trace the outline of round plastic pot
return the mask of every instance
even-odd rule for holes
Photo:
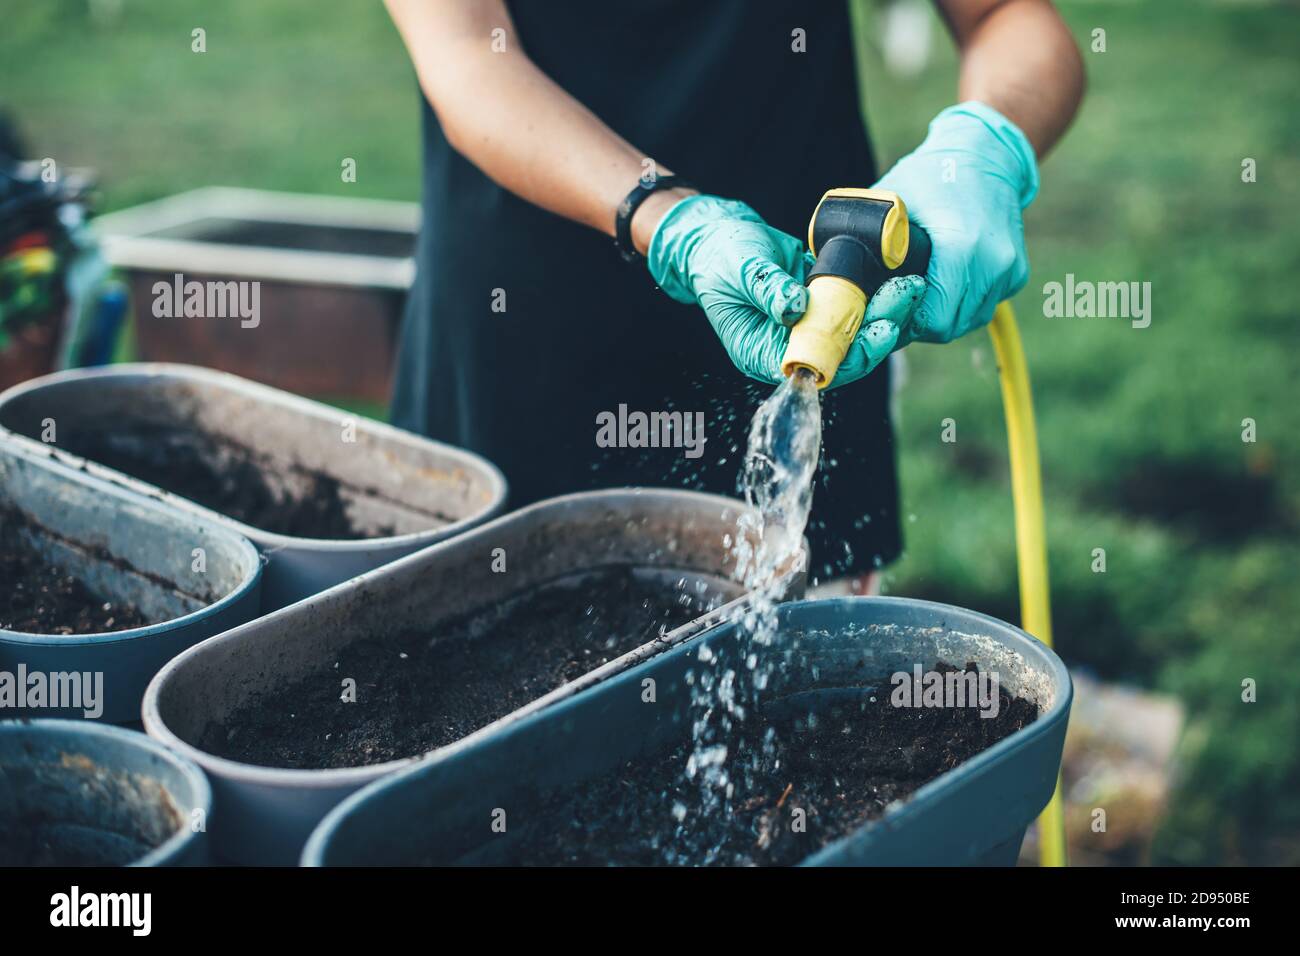
[[[199,767],[138,732],[86,722],[55,720],[17,721],[0,721],[0,833],[8,832],[4,847],[0,847],[0,865],[13,865],[12,855],[24,838],[59,848],[60,855],[37,862],[52,865],[100,865],[109,860],[135,866],[199,865],[207,862],[205,825],[211,810],[211,790]]]
[[[981,670],[997,673],[1001,688],[1038,703],[1038,719],[928,783],[880,818],[807,855],[803,865],[884,865],[1013,864],[1027,826],[1049,801],[1059,768],[1072,692],[1068,671],[1052,651],[1017,628],[975,612],[929,602],[892,598],[842,598],[786,604],[780,611],[780,639],[761,653],[782,655],[793,649],[760,697],[759,705],[816,687],[816,693],[803,696],[812,712],[836,698],[833,687],[860,687],[864,678],[947,662],[975,662]],[[728,624],[530,717],[432,755],[419,764],[369,786],[340,803],[311,835],[301,860],[306,865],[410,865],[417,862],[511,864],[510,841],[487,826],[494,808],[506,808],[509,819],[525,819],[543,793],[594,778],[636,757],[690,740],[690,693],[685,674],[698,663],[698,648],[741,639],[737,624]],[[656,680],[657,704],[648,708],[642,697],[645,678]]]
[[[91,717],[119,723],[139,721],[145,686],[168,660],[198,642],[254,618],[258,614],[262,564],[254,545],[222,524],[170,507],[31,453],[10,438],[0,437],[0,507],[12,508],[28,520],[32,547],[106,598],[134,604],[157,624],[103,633],[65,636],[0,630],[0,671],[8,673],[14,698],[0,697],[0,718]],[[22,686],[39,673],[52,689],[57,679],[65,689],[80,681],[82,702],[86,700],[85,681],[101,681],[102,696],[90,714],[85,706],[49,706],[62,701],[33,697]]]
[[[735,563],[728,546],[744,503],[717,496],[675,490],[630,489],[576,494],[537,503],[196,646],[167,665],[150,684],[143,707],[146,731],[201,764],[213,782],[217,802],[212,830],[215,854],[237,863],[293,864],[313,826],[339,801],[358,788],[412,762],[404,760],[348,768],[312,769],[263,767],[222,758],[198,746],[207,726],[219,725],[245,702],[320,671],[347,645],[399,629],[436,630],[441,624],[498,604],[551,580],[623,564],[705,583],[720,596],[714,610],[577,678],[450,746],[456,748],[495,727],[510,724],[569,697],[708,629],[742,608],[746,599],[730,579]],[[509,557],[509,574],[495,573],[491,556],[497,548]],[[802,594],[803,574],[790,571],[789,593]]]
[[[268,559],[261,610],[274,610],[426,546],[461,533],[502,511],[507,485],[499,469],[481,457],[336,408],[225,373],[187,365],[139,363],[66,371],[36,379],[0,393],[0,427],[33,449],[209,521],[217,521],[250,539]],[[337,480],[350,514],[364,526],[390,527],[396,533],[363,539],[320,539],[291,536],[253,527],[135,478],[59,450],[56,443],[40,442],[48,418],[60,428],[109,431],[125,422],[172,427],[196,427],[244,446],[268,463],[277,481],[293,483],[305,468]]]

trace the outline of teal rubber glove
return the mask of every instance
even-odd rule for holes
[[[671,298],[686,304],[700,304],[734,365],[748,377],[774,384],[782,381],[780,366],[789,338],[789,329],[803,314],[807,305],[806,274],[813,261],[800,240],[770,226],[746,203],[702,194],[686,198],[672,207],[657,226],[648,248],[647,263],[654,280]],[[892,280],[871,301],[860,330],[831,386],[836,387],[863,377],[887,357],[899,341],[901,325],[920,299],[925,282],[919,276]]]
[[[980,102],[967,102],[944,110],[931,122],[926,140],[913,152],[900,160],[876,185],[899,193],[907,207],[910,220],[925,228],[933,244],[925,295],[915,313],[905,322],[900,346],[910,341],[948,342],[988,323],[997,304],[1021,290],[1028,281],[1029,266],[1024,243],[1022,212],[1037,194],[1039,182],[1035,153],[1021,130],[999,112]]]

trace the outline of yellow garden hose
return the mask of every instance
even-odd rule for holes
[[[1040,462],[1029,375],[1019,332],[1010,302],[1003,302],[996,308],[990,330],[1000,377],[1008,441],[1014,513],[1022,628],[1050,647],[1052,638],[1045,527]],[[1059,775],[1053,795],[1039,819],[1040,863],[1044,866],[1066,866],[1067,859]]]

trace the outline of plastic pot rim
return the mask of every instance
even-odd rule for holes
[[[120,727],[89,721],[51,718],[23,719],[0,719],[0,733],[23,733],[25,728],[47,728],[74,736],[98,737],[145,750],[176,769],[193,789],[194,806],[189,809],[202,809],[205,819],[211,817],[213,797],[211,786],[201,767],[188,758],[145,734]],[[127,866],[133,867],[154,866],[176,856],[195,835],[183,825],[164,842]]]
[[[230,543],[236,548],[248,569],[238,585],[220,598],[184,615],[156,623],[133,628],[89,634],[58,635],[0,629],[0,644],[63,647],[110,644],[157,636],[220,612],[243,598],[258,585],[266,562],[256,547],[246,536],[218,524],[202,530],[206,533],[228,538]],[[119,499],[129,499],[130,504],[141,507],[175,520],[179,518],[196,521],[198,516],[173,510],[163,502],[150,498],[143,498],[110,482],[110,487],[95,490]],[[7,444],[9,436],[0,430],[0,445],[25,457],[31,457],[26,447]],[[93,478],[92,486],[98,486],[103,481],[97,476],[79,473],[65,476],[68,481],[85,481],[87,477]],[[55,465],[61,469],[68,467],[66,463],[56,461]],[[37,458],[41,464],[49,464]]]
[[[456,446],[439,443],[440,450],[468,468],[483,471],[492,505],[445,525],[398,535],[352,539],[315,538],[286,535],[247,524],[176,493],[0,426],[0,440],[14,440],[65,465],[161,502],[183,502],[185,507],[219,519],[239,533],[264,543],[264,550],[305,546],[316,552],[343,553],[362,552],[377,547],[391,547],[419,543],[434,534],[450,538],[482,523],[486,517],[501,513],[509,488],[503,473],[495,463]],[[59,384],[67,380],[82,381],[132,375],[162,378],[181,374],[206,380],[210,384],[238,383],[240,389],[249,389],[310,416],[319,417],[322,407],[363,422],[366,429],[383,437],[400,441],[423,437],[361,414],[357,414],[219,370],[183,363],[124,363],[90,369],[70,369],[35,378],[0,392],[0,407],[40,387]]]

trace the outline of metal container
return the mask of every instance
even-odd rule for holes
[[[316,822],[343,797],[364,785],[411,762],[403,760],[352,768],[315,770],[270,768],[229,761],[196,747],[209,722],[219,721],[249,699],[320,670],[344,646],[381,632],[414,627],[425,629],[499,603],[556,578],[615,565],[629,565],[704,583],[719,592],[720,607],[562,687],[488,726],[502,727],[564,699],[720,622],[741,605],[740,587],[729,581],[733,566],[730,545],[743,504],[727,498],[685,491],[631,489],[577,494],[540,502],[195,647],[166,666],[149,686],[144,706],[144,727],[154,737],[197,761],[213,779],[217,808],[212,830],[217,853],[235,862],[292,864]],[[786,580],[791,593],[802,593],[802,571],[793,570]],[[492,568],[495,549],[505,556],[509,573],[496,573]],[[486,727],[450,747],[457,748],[489,731]]]
[[[133,603],[155,624],[103,633],[65,636],[0,630],[0,671],[18,675],[80,675],[78,681],[102,679],[101,713],[89,715],[113,722],[138,722],[144,689],[155,673],[176,654],[206,638],[252,619],[259,611],[261,560],[251,543],[228,528],[201,516],[177,511],[60,464],[33,456],[11,438],[0,437],[0,508],[16,510],[31,523],[27,539],[37,552],[64,568],[106,599]],[[0,717],[86,717],[86,707],[13,706],[0,697]],[[84,700],[88,687],[75,693]]]
[[[36,379],[0,394],[0,428],[24,437],[27,446],[209,521],[219,521],[253,541],[268,559],[263,591],[263,611],[278,608],[480,523],[501,511],[506,495],[506,482],[497,468],[479,456],[318,403],[213,370],[176,365],[126,364],[102,368],[68,371]],[[336,480],[350,516],[363,527],[386,528],[395,533],[353,540],[310,539],[275,533],[247,525],[129,476],[57,450],[58,432],[78,429],[110,432],[122,423],[185,428],[196,424],[206,432],[235,441],[257,456],[268,479],[287,489],[303,488],[303,469],[315,470]],[[55,442],[42,442],[53,426]]]
[[[203,364],[301,394],[386,402],[390,393],[396,337],[405,296],[414,275],[413,253],[420,218],[417,203],[209,187],[173,196],[96,218],[93,223],[107,261],[122,272],[131,290],[138,355],[144,360]],[[154,309],[161,286],[172,286],[178,274],[186,282],[258,282],[260,320],[255,330],[243,329],[237,316],[159,316]]]
[[[34,850],[37,865],[102,865],[161,866],[198,865],[207,862],[206,821],[213,803],[210,787],[198,767],[138,732],[85,722],[54,720],[0,721],[0,841],[0,867],[28,863]],[[52,857],[42,858],[42,849]]]
[[[1038,720],[927,783],[879,819],[805,857],[803,865],[878,865],[1013,864],[1028,824],[1048,802],[1057,777],[1072,694],[1068,672],[1053,652],[1017,628],[980,614],[940,604],[897,598],[842,598],[789,604],[780,610],[780,639],[762,652],[780,655],[781,665],[758,706],[789,706],[794,694],[800,707],[816,714],[867,679],[944,661],[961,666],[969,660],[998,675],[1001,688],[1039,704]],[[488,823],[495,808],[506,808],[509,820],[527,819],[540,794],[601,775],[640,754],[691,740],[690,692],[685,680],[703,643],[716,650],[743,637],[734,623],[666,653],[542,712],[450,749],[352,795],[329,814],[313,834],[303,854],[304,865],[407,865],[435,858],[441,863],[511,863],[509,837],[492,834]],[[643,680],[656,680],[657,705],[643,703]]]

